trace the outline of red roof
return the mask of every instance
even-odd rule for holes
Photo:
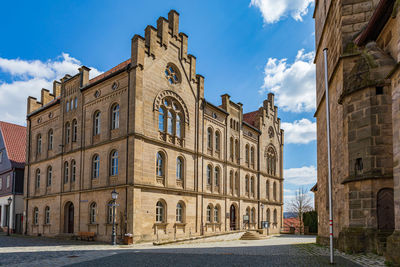
[[[8,158],[10,161],[13,167],[20,168],[24,168],[25,163],[26,151],[26,127],[1,121],[0,122],[0,130],[2,135],[6,150]]]
[[[247,123],[253,126],[255,126],[255,121],[256,121],[258,117],[259,111],[257,111],[259,110],[243,114],[243,120]]]
[[[109,70],[100,75],[97,76],[90,80],[89,83],[93,83],[119,70],[124,68],[125,67],[130,63],[131,59],[129,59],[121,63]]]

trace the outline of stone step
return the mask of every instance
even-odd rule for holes
[[[261,235],[256,231],[248,231],[244,233],[240,239],[241,240],[259,240],[267,238]]]

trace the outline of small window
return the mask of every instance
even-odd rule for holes
[[[96,179],[99,178],[99,171],[100,163],[100,159],[99,155],[95,155],[93,158],[92,163],[92,179]]]
[[[47,170],[47,185],[48,187],[51,186],[52,182],[52,168],[50,165]]]
[[[33,221],[34,225],[38,225],[39,217],[39,212],[38,208],[34,208],[33,218],[34,216]]]
[[[215,182],[215,186],[219,186],[220,172],[220,170],[217,166],[215,169],[215,174],[214,178]]]
[[[384,89],[383,86],[377,86],[376,89],[376,95],[382,95],[384,93],[383,90]]]
[[[77,137],[78,131],[77,121],[74,119],[72,123],[72,142],[76,142],[77,141]]]
[[[76,109],[78,105],[78,101],[77,97],[75,97],[74,102],[75,109]]]
[[[67,101],[66,104],[66,112],[69,112],[69,106],[70,108],[69,104],[69,101]]]
[[[178,72],[175,67],[171,66],[173,65],[168,65],[165,70],[165,76],[169,83],[171,84],[175,84],[179,83],[179,76]]]
[[[163,108],[161,106],[159,109],[159,131],[164,132],[165,130],[165,112]]]
[[[183,223],[183,207],[181,203],[178,203],[176,207],[176,222],[179,223]]]
[[[69,179],[69,166],[68,162],[65,162],[64,165],[64,184],[67,184]]]
[[[45,212],[45,224],[48,225],[50,224],[50,208],[47,206],[46,205]]]
[[[215,223],[219,223],[219,208],[217,205],[214,209],[214,221]]]
[[[217,131],[215,134],[215,147],[216,151],[220,151],[220,132]]]
[[[42,138],[40,133],[37,137],[37,154],[41,154],[42,148]]]
[[[93,135],[95,136],[100,134],[101,115],[101,112],[100,111],[96,111],[94,115],[93,128]]]
[[[3,152],[1,150],[0,152],[0,163],[2,163],[3,156]]]
[[[211,178],[212,180],[212,168],[209,164],[207,167],[207,184],[210,185],[211,185],[212,181]]]
[[[357,158],[355,164],[355,171],[356,175],[358,175],[362,174],[363,170],[363,162],[362,158]]]
[[[71,123],[67,122],[65,128],[65,144],[69,144],[70,140],[70,133],[71,131],[70,124]]]
[[[108,202],[107,211],[107,222],[108,224],[112,224],[113,222],[113,207],[112,205],[114,204],[112,200]]]
[[[2,185],[3,180],[4,179],[0,178],[0,190],[2,190],[3,184]]]
[[[176,179],[178,180],[182,180],[183,178],[183,159],[180,157],[177,158],[176,175]]]
[[[160,201],[158,201],[156,205],[156,221],[157,223],[161,223],[164,222],[164,206],[162,202]]]
[[[92,204],[91,202],[90,209],[90,222],[91,224],[95,224],[96,223],[97,211],[97,205],[94,201]]]
[[[211,205],[208,205],[207,208],[206,216],[206,220],[209,224],[211,222],[212,214],[212,209]]]
[[[213,136],[213,132],[211,128],[208,128],[207,133],[207,145],[208,149],[212,149],[212,145],[213,141],[212,142]]]
[[[111,154],[110,174],[111,176],[115,176],[118,175],[118,151],[114,150]]]
[[[156,175],[160,177],[164,177],[164,157],[163,153],[159,152],[157,153],[156,166]]]
[[[119,127],[119,105],[117,104],[112,107],[112,111],[111,118],[112,116],[111,123],[111,128],[112,130],[120,128]]]
[[[48,133],[48,150],[52,150],[53,148],[53,131],[51,128]]]
[[[75,182],[76,178],[76,164],[75,160],[72,160],[71,163],[71,181],[72,183]]]
[[[10,188],[10,175],[8,175],[6,181],[6,185],[7,189]]]
[[[39,189],[40,187],[40,169],[37,169],[36,174],[36,182],[35,185],[36,183],[36,188]]]

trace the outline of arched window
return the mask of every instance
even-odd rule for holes
[[[50,208],[47,206],[46,205],[45,212],[45,224],[48,225],[50,224]]]
[[[76,109],[78,105],[78,101],[77,97],[75,97],[74,102],[75,109]]]
[[[215,134],[215,149],[216,151],[220,151],[220,133],[218,130]]]
[[[247,207],[246,210],[246,214],[249,218],[249,223],[250,221],[250,207]]]
[[[249,220],[250,218],[251,223],[255,223],[255,210],[253,207],[251,210],[250,216]]]
[[[271,223],[270,216],[270,210],[268,207],[266,216],[267,222]]]
[[[108,202],[107,209],[107,222],[108,224],[112,224],[113,222],[113,205],[112,207],[113,203],[114,205],[113,200],[112,200]]]
[[[269,147],[267,151],[267,173],[271,175],[276,175],[276,155],[275,150],[271,147]]]
[[[69,177],[69,165],[67,161],[65,162],[64,163],[64,182],[65,184],[68,183]]]
[[[247,175],[245,178],[245,188],[246,194],[249,194],[249,178]]]
[[[164,214],[165,210],[164,205],[161,201],[158,201],[156,205],[156,222],[160,223],[164,222],[164,218],[165,218]]]
[[[51,128],[48,133],[48,150],[52,150],[53,148],[53,131]]]
[[[164,155],[162,152],[158,152],[157,154],[156,165],[156,175],[159,177],[164,177],[165,172],[164,171],[165,166],[164,161],[165,160]]]
[[[38,134],[37,137],[37,154],[41,154],[42,150],[42,139],[41,134]]]
[[[231,161],[233,161],[234,157],[234,140],[232,136],[230,139],[230,153]]]
[[[274,182],[273,185],[273,198],[275,202],[277,199],[277,189],[276,182]]]
[[[253,169],[255,165],[255,149],[252,145],[250,155],[250,159],[252,167]]]
[[[219,186],[220,176],[220,171],[219,167],[215,167],[215,174],[214,176],[215,186]]]
[[[40,187],[40,169],[37,169],[36,172],[36,181],[35,185],[38,190]]]
[[[277,211],[275,208],[273,214],[274,224],[277,224]]]
[[[163,108],[161,106],[159,109],[159,124],[158,122],[159,131],[164,132],[165,130],[165,112]]]
[[[210,203],[207,207],[206,216],[206,220],[209,224],[211,222],[212,216],[212,207]]]
[[[240,184],[240,180],[238,172],[235,172],[235,184],[236,192],[237,196],[239,194]]]
[[[268,180],[266,182],[266,199],[268,199],[269,201],[270,197],[270,184]]]
[[[176,179],[178,180],[182,180],[183,178],[183,172],[184,168],[183,163],[183,159],[180,157],[177,158],[176,173]]]
[[[71,182],[75,182],[76,178],[76,164],[75,160],[72,160],[71,163]]]
[[[216,206],[214,209],[214,223],[219,223],[219,212],[220,214],[219,210],[219,206]]]
[[[239,161],[239,143],[237,139],[235,141],[235,157],[237,161],[238,163]]]
[[[184,210],[183,205],[179,202],[176,207],[176,222],[179,223],[183,223],[183,216]]]
[[[212,142],[213,136],[213,132],[211,128],[208,128],[207,131],[207,145],[208,149],[212,149],[212,148],[213,140]]]
[[[255,182],[254,184],[255,180],[254,182],[254,177],[251,177],[250,182],[250,186],[251,194],[254,195],[255,191]]]
[[[52,168],[50,165],[47,169],[47,185],[48,187],[51,186],[52,180]]]
[[[76,142],[77,140],[78,128],[77,121],[75,118],[72,122],[72,142]]]
[[[174,118],[172,113],[170,112],[172,111],[168,111],[167,114],[167,129],[168,134],[173,135],[174,125]]]
[[[120,128],[119,127],[119,106],[120,105],[116,104],[112,107],[111,116],[111,130]]]
[[[94,114],[93,129],[93,135],[95,136],[100,134],[101,120],[101,113],[100,111],[96,111]]]
[[[118,175],[118,151],[115,150],[111,152],[110,161],[110,174],[111,176],[115,176]]]
[[[89,213],[90,217],[90,224],[95,224],[97,220],[97,204],[94,202],[93,201],[90,205]]]
[[[70,124],[68,121],[65,126],[65,144],[68,144],[70,140],[70,135],[71,129]]]
[[[207,168],[207,184],[210,185],[211,185],[212,181],[212,169],[211,165],[208,165]]]
[[[66,112],[69,112],[70,106],[70,104],[68,100],[66,103]]]
[[[182,136],[182,129],[181,125],[182,123],[182,119],[181,115],[177,115],[176,118],[176,136],[179,138],[183,137]]]
[[[39,219],[39,211],[37,207],[34,208],[33,217],[33,223],[34,225],[38,225]]]
[[[231,169],[230,174],[230,188],[232,195],[234,191],[234,181],[233,176],[233,172]]]
[[[249,146],[250,145],[246,144],[245,149],[245,162],[248,166],[249,162]]]
[[[96,179],[99,178],[100,159],[99,155],[95,155],[92,160],[92,179]]]

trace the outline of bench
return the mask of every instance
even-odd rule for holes
[[[95,237],[96,236],[94,232],[78,232],[78,234],[74,237],[77,239],[90,241],[94,241]]]

